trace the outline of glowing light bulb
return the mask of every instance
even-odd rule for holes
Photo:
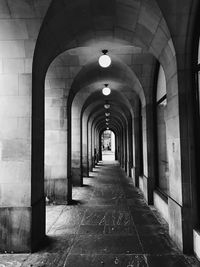
[[[106,96],[110,94],[111,93],[111,89],[109,87],[105,87],[102,89],[102,93]]]
[[[104,107],[105,109],[109,109],[110,108],[110,104],[105,104]]]
[[[111,59],[108,55],[104,54],[105,55],[101,55],[99,58],[99,64],[102,68],[106,68],[110,66],[111,64]]]

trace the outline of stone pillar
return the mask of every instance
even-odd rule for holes
[[[169,159],[169,195],[168,199],[169,219],[169,233],[180,249],[187,253],[191,253],[193,246],[193,228],[195,224],[196,209],[195,198],[195,188],[194,157],[194,137],[192,132],[194,128],[192,111],[191,107],[193,106],[192,102],[191,87],[191,78],[189,70],[178,70],[178,83],[181,88],[178,95],[177,90],[172,90],[177,88],[177,76],[170,78],[167,83],[170,88],[168,88],[170,93],[168,96],[168,103],[167,107],[168,115],[166,120],[167,128],[167,147]]]
[[[72,138],[71,144],[72,142],[72,158],[71,165],[72,181],[73,185],[78,186],[82,186],[83,184],[83,180],[81,174],[81,167],[80,156],[81,158],[80,149],[81,145],[80,141],[81,141],[80,131],[81,131],[80,127],[81,125],[80,120],[80,116],[81,112],[79,107],[78,98],[77,98],[73,101],[72,106],[72,122],[71,126]]]
[[[154,119],[153,104],[151,103],[147,103],[142,112],[143,132],[143,185],[144,195],[146,200],[148,204],[153,204],[153,191],[155,187],[155,164],[156,154],[154,138],[155,134],[154,133],[155,129],[154,128]]]
[[[126,159],[126,173],[128,177],[129,174],[129,158],[130,154],[129,147],[129,135],[128,131],[129,131],[128,125],[125,127],[127,127],[126,130],[126,156],[127,154]]]
[[[125,146],[124,139],[124,132],[122,127],[121,143],[120,141],[121,145],[120,143],[121,151],[120,150],[121,154],[120,152],[121,156],[121,167],[124,168],[124,157],[125,159],[124,154],[125,147],[123,146]]]
[[[89,171],[92,171],[92,140],[91,129],[92,125],[91,127],[91,123],[89,120],[88,124],[87,128],[88,126],[88,165]]]
[[[129,152],[129,157],[128,161],[129,161],[128,167],[128,171],[127,173],[130,178],[131,176],[131,172],[133,165],[133,146],[132,131],[132,123],[129,123],[128,132],[128,148],[127,148]]]
[[[114,152],[115,152],[115,135],[113,131],[111,134],[111,151]]]
[[[56,78],[53,73],[47,74],[45,85],[45,193],[50,201],[57,201],[61,202],[67,200],[67,134],[67,121],[66,106],[67,98],[66,94],[65,81],[64,79]]]
[[[142,149],[144,149],[139,145],[142,143],[141,136],[142,136],[141,133],[140,125],[141,117],[139,116],[135,116],[134,119],[134,154],[134,178],[133,176],[134,183],[136,187],[139,187],[139,177],[141,174],[141,163],[142,165],[141,158],[142,158],[141,155],[143,153]]]
[[[95,167],[94,156],[95,142],[95,134],[94,125],[92,122],[91,133],[91,159],[92,163],[90,164],[92,164],[92,168]]]
[[[141,104],[139,99],[136,99],[135,102],[135,106],[133,122],[133,181],[135,186],[138,187],[139,187],[139,178],[142,174],[143,176],[143,140],[142,117]]]
[[[5,4],[3,13],[0,14],[1,21],[0,26],[1,37],[0,44],[0,178],[0,251],[3,252],[29,252],[36,248],[38,244],[45,236],[45,212],[43,172],[42,173],[42,186],[35,193],[33,189],[31,166],[32,142],[31,138],[32,136],[31,122],[32,118],[32,61],[36,38],[38,31],[33,22],[25,19],[13,19],[16,17],[22,18],[17,12],[19,10],[26,10],[26,4],[22,1],[19,9],[13,15],[10,7],[12,0],[9,4]],[[39,156],[42,161],[44,153]],[[41,143],[44,144],[44,137]],[[29,32],[29,27],[33,30]],[[32,12],[30,5],[29,11]],[[43,103],[40,108],[43,109]],[[33,12],[32,18],[35,16]],[[41,101],[45,100],[42,97]]]
[[[128,157],[127,142],[128,144],[127,139],[127,130],[126,126],[127,128],[127,124],[124,129],[124,169],[127,174],[127,161]]]
[[[197,50],[195,59],[193,56],[195,45],[194,40],[200,38],[196,35],[198,31],[198,21],[195,30],[194,27],[195,22],[194,18],[198,18],[199,14],[199,0],[192,1],[182,0],[182,5],[186,7],[180,9],[177,1],[174,9],[174,1],[170,0],[168,4],[159,0],[162,4],[159,3],[171,33],[172,40],[169,40],[171,49],[166,46],[159,57],[164,68],[167,81],[167,116],[166,120],[167,132],[167,147],[169,159],[169,196],[168,200],[169,216],[169,234],[179,247],[182,250],[186,253],[191,253],[193,249],[193,228],[196,224],[197,207],[196,198],[199,193],[199,188],[197,188],[197,182],[198,176],[196,172],[195,159],[195,145],[194,141],[195,131],[195,123],[194,119],[196,95],[194,88],[194,84],[191,77],[193,72],[192,66],[197,58]],[[196,163],[199,164],[199,159]],[[174,19],[175,23],[172,22]]]
[[[87,120],[87,119],[86,115],[83,115],[82,118],[82,148],[82,175],[86,177],[90,176],[89,175],[88,164],[88,153],[87,149],[88,143],[87,144],[88,137]]]
[[[32,78],[31,74],[19,73],[20,69],[18,68],[19,60],[12,59],[9,66],[9,60],[4,59],[4,71],[8,69],[8,73],[5,72],[0,75],[0,123],[1,127],[0,134],[0,174],[1,178],[0,185],[0,190],[1,194],[0,199],[0,226],[1,230],[0,237],[0,251],[19,252],[31,251],[31,225],[33,209],[31,201],[31,82]],[[10,54],[12,50],[10,46]],[[12,68],[13,73],[10,73]]]
[[[99,159],[99,145],[98,147],[99,141],[99,133],[97,129],[95,129],[95,147],[96,151],[95,160],[95,165],[98,163]]]
[[[158,183],[159,189],[168,194],[168,183],[169,185],[168,176],[169,171],[168,168],[168,159],[166,141],[166,122],[167,104],[165,105],[161,104],[157,105],[157,152],[158,158],[157,162],[158,178]]]
[[[117,133],[115,133],[115,160],[118,160],[118,141],[119,135],[118,137]]]
[[[102,132],[100,132],[99,135],[99,161],[102,161],[102,147],[101,138]]]

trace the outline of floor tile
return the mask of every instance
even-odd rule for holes
[[[173,246],[172,242],[169,241],[169,239],[162,235],[155,234],[153,235],[140,235],[140,240],[145,254],[150,254],[154,255],[159,254],[157,255],[172,254],[176,254],[180,253],[178,249],[174,246]]]
[[[139,189],[135,188],[131,178],[127,177],[117,162],[101,162],[88,177],[84,178],[84,187],[73,187],[73,197],[74,203],[71,205],[51,205],[47,206],[47,218],[46,227],[48,235],[46,245],[38,253],[18,255],[0,255],[0,266],[4,263],[3,267],[103,267],[168,267],[196,267],[200,266],[198,261],[193,257],[187,257],[180,252],[171,240],[168,234],[168,228],[166,224],[154,208],[147,205]]]
[[[139,254],[143,253],[143,251],[138,238],[137,235],[128,236],[128,235],[124,236],[124,235],[119,236],[111,235],[113,236],[99,235],[88,235],[86,236],[79,236],[75,242],[70,252],[70,254],[120,254]]]
[[[67,259],[66,263],[66,267],[76,267],[74,266],[83,267],[111,267],[147,267],[146,260],[144,256],[140,255],[77,255],[70,255]]]
[[[131,214],[133,218],[134,223],[138,225],[146,225],[159,224],[158,220],[156,218],[152,213],[152,212],[141,209],[142,210],[135,210],[131,209]]]
[[[147,260],[148,264],[149,267],[183,267],[187,267],[189,266],[185,259],[181,256],[177,255],[166,255],[164,256],[147,256]]]

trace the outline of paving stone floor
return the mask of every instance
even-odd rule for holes
[[[140,192],[134,188],[131,178],[126,177],[124,173],[116,162],[102,162],[94,169],[89,178],[84,178],[84,186],[80,188],[74,188],[73,193],[74,205],[69,206],[63,205],[51,205],[47,206],[47,223],[48,245],[39,252],[31,254],[6,254],[0,255],[0,267],[10,266],[19,267],[115,267],[142,267],[146,266],[153,267],[173,267],[200,266],[199,262],[193,257],[187,257],[182,254],[171,241],[167,233],[167,226],[154,209],[146,205]]]

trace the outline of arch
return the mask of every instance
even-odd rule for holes
[[[3,228],[7,232],[7,224],[12,230],[13,234],[12,239],[21,242],[19,251],[29,251],[35,248],[44,235],[44,207],[45,201],[43,189],[44,167],[44,98],[45,78],[49,75],[56,75],[62,77],[69,75],[68,84],[64,84],[67,99],[74,78],[81,72],[95,63],[103,48],[107,48],[113,60],[113,70],[124,68],[125,73],[131,73],[133,79],[129,79],[131,86],[123,81],[127,76],[120,77],[121,81],[116,82],[124,96],[123,100],[127,109],[124,113],[124,128],[119,129],[115,121],[112,125],[113,129],[121,131],[120,142],[125,143],[130,138],[126,133],[137,124],[139,94],[140,100],[145,99],[142,108],[143,133],[145,166],[142,180],[145,196],[148,202],[153,202],[154,178],[155,174],[154,161],[155,142],[152,141],[154,120],[153,113],[153,77],[155,73],[156,59],[162,66],[166,77],[167,93],[167,127],[169,162],[169,195],[168,199],[169,223],[170,234],[181,249],[191,250],[193,225],[199,221],[196,201],[197,169],[198,161],[192,160],[199,155],[194,149],[195,145],[199,149],[199,120],[199,111],[196,87],[192,86],[195,79],[192,75],[193,66],[191,60],[193,52],[194,17],[198,15],[199,0],[183,0],[183,8],[178,9],[179,1],[170,0],[166,1],[158,0],[117,1],[95,0],[69,1],[62,0],[44,1],[20,1],[20,9],[15,1],[9,1],[5,0],[1,6],[4,12],[0,12],[1,24],[0,57],[4,60],[0,61],[1,77],[0,118],[1,130],[0,141],[2,149],[1,166],[1,176],[6,178],[7,183],[1,182],[3,195],[2,200],[1,213],[6,222]],[[91,117],[89,129],[96,133],[105,127],[95,117]],[[12,185],[10,181],[14,181],[15,185],[14,189],[18,192],[15,196],[15,201],[11,201],[7,196]],[[71,130],[71,108],[68,113],[69,119],[63,118],[65,126],[64,131]],[[95,84],[92,80],[90,84],[81,83],[79,89],[88,90]],[[69,167],[67,173],[68,189],[71,185],[71,171]],[[26,221],[25,231],[21,227],[21,217]],[[12,241],[9,250],[16,251],[16,244]],[[85,98],[86,102],[82,102],[82,107],[86,108],[89,104],[89,100]],[[50,6],[44,19],[40,30],[41,22],[49,4]],[[68,166],[71,166],[71,157],[67,157]],[[91,111],[87,110],[84,116],[88,116]],[[111,78],[102,73],[105,79]],[[69,202],[71,197],[69,189],[68,198]],[[81,62],[83,54],[87,56]],[[20,233],[25,233],[22,239]],[[19,232],[14,231],[18,226]],[[69,94],[69,101],[73,94]],[[66,104],[61,103],[63,109]],[[125,157],[129,153],[123,152]],[[7,214],[5,207],[9,207]],[[195,62],[197,54],[195,50]],[[77,98],[81,95],[76,94]],[[70,143],[68,139],[68,148]]]
[[[83,1],[77,5],[73,3],[68,4],[62,1],[53,1],[49,9],[41,30],[36,47],[33,65],[33,86],[35,91],[33,96],[44,98],[42,94],[43,88],[44,75],[49,65],[55,57],[64,51],[81,46],[92,47],[98,43],[100,48],[105,44],[109,50],[112,44],[118,42],[121,47],[124,45],[123,38],[126,33],[126,45],[133,46],[140,53],[146,52],[154,55],[161,63],[166,74],[167,82],[167,90],[177,101],[178,95],[177,76],[175,75],[177,70],[176,59],[176,55],[171,37],[166,23],[155,1],[141,1],[140,5],[135,8],[131,6],[129,10],[130,18],[126,21],[120,20],[121,14],[123,18],[124,5],[114,1],[116,10],[115,16],[112,20],[112,32],[109,25],[107,31],[102,31],[101,26],[98,30],[89,28],[92,24],[90,20],[93,17],[101,19],[101,14],[95,14],[95,7],[92,2],[92,10],[86,5],[91,2]],[[153,144],[149,145],[152,134],[152,123],[151,119],[152,113],[152,106],[151,97],[147,97],[146,105],[143,109],[143,123],[147,122],[147,128],[143,127],[144,129],[143,135],[145,151],[144,156],[146,160],[144,177],[144,188],[151,188],[144,193],[148,203],[152,202],[154,184],[151,180],[154,175],[151,167],[153,158],[151,156]],[[43,116],[43,107],[41,102],[40,110],[37,110],[33,103],[33,128],[41,129],[37,136],[42,136],[43,130],[42,124]],[[85,19],[85,15],[90,9],[92,15],[81,24],[80,23],[81,19],[75,23],[70,30],[68,26],[71,21],[73,13]],[[33,137],[33,141],[35,148],[32,155],[33,163],[36,159],[37,150],[42,144],[42,139]],[[170,163],[172,171],[171,175],[173,179],[175,173],[174,166],[175,157],[172,154],[172,159]],[[71,128],[71,109],[68,113],[69,118],[67,122],[69,132]],[[175,132],[179,135],[179,119],[177,114]],[[121,26],[124,26],[125,30],[119,31],[118,26],[114,24],[118,21],[121,21]],[[179,157],[180,147],[179,141],[175,140],[177,144],[177,157]],[[109,9],[108,16],[113,18],[112,9]],[[144,78],[143,82],[146,82],[146,91],[148,91],[148,80]],[[39,171],[42,166],[35,164],[35,169]],[[69,167],[68,178],[69,182],[71,179],[71,171]],[[68,156],[68,166],[71,166],[71,158]],[[146,15],[151,23],[146,23],[145,17]],[[138,14],[133,22],[134,17],[130,14]],[[102,42],[102,37],[106,37],[106,42]],[[68,143],[70,147],[71,140],[69,136]],[[170,128],[172,121],[169,120],[168,123]],[[82,13],[78,12],[84,9],[86,11]],[[174,136],[171,136],[171,141],[174,141]],[[75,7],[77,12],[72,12]],[[44,50],[47,53],[43,56]],[[173,195],[174,199],[178,196]],[[173,87],[172,84],[172,76],[173,78]],[[97,1],[99,5],[101,1]],[[181,186],[178,184],[180,190]],[[147,10],[151,10],[149,13]],[[113,30],[115,33],[113,36]]]

